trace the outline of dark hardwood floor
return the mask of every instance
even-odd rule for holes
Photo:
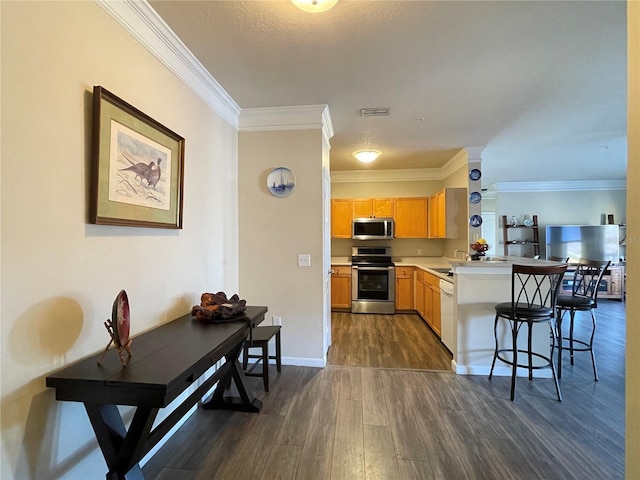
[[[452,355],[425,322],[416,314],[379,315],[367,314],[332,313],[332,345],[329,350],[327,362],[330,365],[372,367],[383,368],[404,368],[430,370],[450,370]]]
[[[577,353],[575,366],[571,366],[565,354],[561,384],[563,401],[556,401],[552,379],[519,380],[516,401],[509,401],[509,379],[501,376],[490,381],[484,376],[459,376],[447,371],[424,370],[385,365],[373,367],[332,365],[322,369],[284,365],[279,375],[272,366],[271,392],[263,393],[260,378],[249,379],[265,406],[259,414],[198,409],[143,469],[146,479],[483,479],[624,479],[624,375],[625,315],[623,302],[599,301],[596,352],[600,381],[594,382],[588,353]],[[333,362],[372,362],[373,358],[390,358],[394,355],[350,353],[347,346],[334,343]],[[356,343],[356,337],[334,331],[334,342],[340,338]],[[346,319],[346,330],[358,327]],[[577,326],[580,331],[588,318]],[[386,319],[371,318],[374,323]],[[397,328],[404,320],[398,318]]]

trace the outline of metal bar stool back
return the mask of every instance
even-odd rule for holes
[[[511,366],[511,386],[510,399],[514,401],[517,372],[518,367],[527,369],[529,380],[533,380],[533,370],[550,367],[554,381],[558,400],[562,399],[553,362],[553,356],[555,344],[555,334],[552,322],[555,320],[556,304],[559,288],[567,265],[514,265],[512,266],[511,285],[511,301],[499,303],[495,307],[496,313],[494,324],[495,349],[490,372],[488,379],[492,378],[496,360],[499,360]],[[551,348],[550,353],[533,351],[533,328],[534,324],[545,322],[549,324],[551,335]],[[500,319],[508,321],[508,330],[511,335],[511,347],[501,347],[498,336],[498,327]],[[527,339],[526,348],[518,346],[518,336],[520,328],[526,324]],[[518,353],[526,354],[526,363],[518,363]],[[542,364],[538,361],[534,366],[534,357],[543,360]]]
[[[570,352],[570,363],[574,365],[574,351],[590,351],[594,376],[594,381],[598,380],[593,344],[596,328],[596,319],[593,310],[597,308],[597,297],[603,277],[611,261],[597,261],[583,258],[579,260],[573,278],[572,295],[559,295],[557,303],[556,333],[558,338],[558,377],[561,378],[562,368],[562,351],[567,348]],[[575,314],[580,311],[589,312],[592,320],[591,331],[588,339],[574,339]],[[568,337],[563,337],[562,324],[565,312],[569,312],[570,319],[569,326],[569,333]]]

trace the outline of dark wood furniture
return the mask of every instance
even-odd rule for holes
[[[263,326],[255,328],[252,333],[252,338],[245,340],[243,348],[243,368],[246,376],[262,377],[265,391],[269,393],[269,359],[276,360],[277,371],[281,373],[281,343],[280,338],[281,330],[281,326],[277,325],[273,326]],[[275,336],[275,355],[269,355],[269,341]],[[260,355],[250,353],[250,349],[255,349],[260,348]],[[249,359],[256,359],[258,360],[249,366]],[[254,372],[255,368],[261,366],[260,372]]]
[[[503,214],[502,219],[503,233],[504,255],[509,256],[537,257],[540,253],[540,249],[538,223],[538,219],[537,215],[532,215],[532,226],[521,224],[513,225],[507,221],[507,216]],[[519,251],[514,251],[511,247],[514,245],[520,245],[520,255],[513,255]],[[520,232],[513,235],[515,231]]]
[[[263,321],[268,307],[248,306],[243,316],[226,323],[203,323],[188,314],[134,338],[132,346],[133,355],[124,368],[116,353],[108,352],[101,365],[97,365],[98,354],[75,363],[47,377],[46,386],[56,388],[56,400],[83,402],[108,467],[107,480],[143,478],[138,463],[187,412],[218,382],[212,398],[202,407],[232,409],[258,413],[262,405],[246,386],[243,372],[238,361],[239,353],[251,329]],[[168,405],[194,383],[202,375],[223,358],[225,362],[161,422],[154,429],[153,424],[160,409]],[[117,405],[135,406],[135,413],[127,431]],[[232,398],[224,395],[233,380],[240,397]]]

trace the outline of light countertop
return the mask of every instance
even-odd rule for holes
[[[392,259],[396,267],[400,267],[404,266],[409,267],[414,267],[428,272],[446,280],[452,283],[452,278],[433,269],[441,269],[450,268],[452,264],[449,258],[443,257],[394,257]],[[351,266],[351,257],[331,257],[331,264],[337,266]]]

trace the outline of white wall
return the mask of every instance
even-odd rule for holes
[[[506,215],[509,220],[513,214],[521,220],[526,216],[538,215],[539,233],[541,247],[540,252],[543,257],[546,237],[545,232],[546,225],[598,225],[603,224],[603,214],[614,214],[616,223],[626,222],[626,190],[593,190],[589,191],[503,192],[496,194],[496,213],[500,244],[497,253],[503,254],[501,215]]]
[[[53,390],[45,387],[45,376],[60,367],[104,348],[109,338],[102,324],[110,315],[112,302],[120,289],[128,291],[134,335],[189,312],[203,291],[238,290],[237,207],[237,134],[94,2],[1,2],[2,78],[2,202],[1,311],[2,479],[104,478],[106,469],[82,404],[55,401]],[[87,225],[88,185],[90,160],[91,96],[93,85],[101,85],[185,137],[184,230],[170,230]]]
[[[263,131],[242,131],[239,136],[239,195],[240,295],[253,304],[267,305],[269,309],[268,318],[274,315],[282,317],[282,356],[285,364],[324,366],[323,335],[323,223],[322,170],[323,154],[322,131],[318,130]],[[296,176],[296,188],[290,196],[283,198],[273,197],[266,187],[268,175],[274,167],[288,167]],[[311,267],[297,267],[297,254],[311,254]]]

